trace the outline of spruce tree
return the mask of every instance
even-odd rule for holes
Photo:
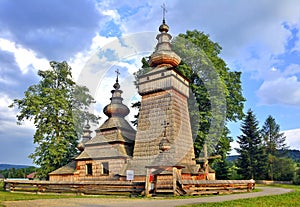
[[[239,136],[237,142],[241,146],[235,150],[240,154],[237,161],[238,173],[242,175],[244,179],[264,179],[266,174],[266,157],[262,145],[262,138],[261,138],[257,120],[251,109],[249,109],[245,117],[241,126],[241,130],[243,134]]]
[[[278,174],[280,172],[274,172],[277,170],[282,171],[285,169],[280,169],[281,166],[275,166],[277,162],[278,163],[284,163],[277,160],[280,159],[278,158],[283,156],[284,152],[288,148],[285,142],[286,138],[283,133],[280,132],[280,127],[276,122],[274,118],[273,118],[270,114],[264,123],[264,124],[261,131],[261,135],[263,139],[264,149],[265,147],[265,152],[268,157],[268,170],[267,168],[268,174],[268,179],[274,180],[274,174]]]

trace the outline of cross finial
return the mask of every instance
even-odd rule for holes
[[[164,137],[166,137],[166,128],[167,128],[169,124],[165,119],[164,122],[161,124],[164,128]]]
[[[116,81],[118,84],[118,77],[120,74],[119,69],[118,69],[115,71],[117,75]]]
[[[167,12],[165,3],[163,3],[163,5],[161,7],[163,11],[163,23],[165,23],[165,16],[166,12]]]

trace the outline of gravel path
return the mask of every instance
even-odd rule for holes
[[[216,202],[248,198],[258,197],[270,195],[277,195],[287,193],[293,191],[289,189],[269,187],[259,187],[263,191],[251,193],[237,194],[233,194],[220,196],[202,197],[186,199],[158,199],[154,198],[150,199],[140,199],[118,198],[83,198],[61,199],[47,199],[37,200],[15,201],[9,201],[3,202],[4,206],[11,207],[131,207],[135,206],[152,207],[172,207],[181,205],[201,203]]]

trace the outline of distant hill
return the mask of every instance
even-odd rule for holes
[[[14,168],[16,169],[25,168],[32,167],[28,165],[21,165],[7,164],[0,164],[0,170],[2,170]]]
[[[279,152],[285,154],[286,152],[286,155],[285,156],[290,158],[294,160],[295,161],[300,162],[300,151],[298,150],[288,150],[284,151],[280,150]],[[238,157],[238,155],[230,155],[232,156],[228,156],[227,159],[229,161],[236,161]]]
[[[238,159],[238,155],[229,155],[231,156],[227,156],[226,160],[227,158],[227,161],[232,161],[233,162],[237,160]]]
[[[286,154],[287,152],[286,156],[289,157],[295,161],[300,161],[300,151],[298,150],[287,150]]]

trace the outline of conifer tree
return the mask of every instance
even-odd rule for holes
[[[244,179],[264,179],[266,174],[266,156],[263,149],[262,144],[262,139],[259,132],[258,122],[255,116],[250,108],[245,117],[241,126],[241,130],[243,134],[239,136],[237,141],[240,146],[235,150],[238,152],[239,156],[237,161],[238,173],[242,175]]]
[[[285,142],[286,138],[283,133],[280,132],[280,127],[276,122],[274,118],[273,118],[270,114],[264,123],[264,124],[261,131],[261,135],[263,139],[263,141],[265,152],[268,157],[268,179],[274,180],[274,170],[275,172],[274,166],[277,162],[276,169],[280,169],[280,167],[285,167],[283,166],[278,166],[279,163],[283,163],[278,160],[280,156],[282,156],[284,151],[288,148]],[[279,170],[282,171],[283,169]],[[278,174],[278,172],[275,173]]]

